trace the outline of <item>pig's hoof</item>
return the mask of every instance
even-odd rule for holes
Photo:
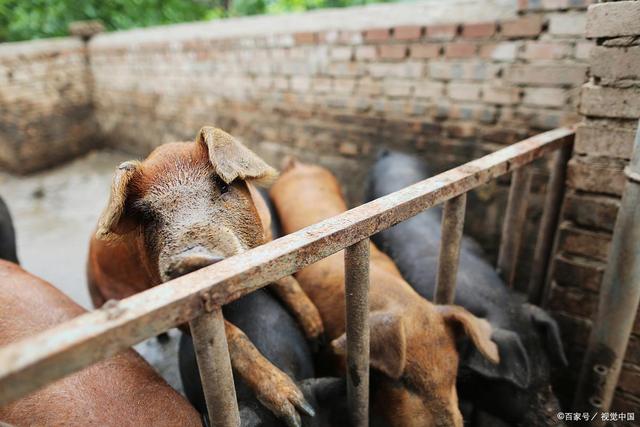
[[[305,415],[314,416],[315,412],[312,406],[305,400],[304,396],[293,381],[284,373],[274,372],[264,388],[258,392],[257,396],[259,401],[280,418],[290,427],[301,427],[301,418],[299,412]]]
[[[313,307],[315,310],[310,310],[306,315],[301,318],[301,325],[304,331],[307,338],[312,341],[319,339],[323,336],[324,332],[324,328],[322,320],[318,311]]]

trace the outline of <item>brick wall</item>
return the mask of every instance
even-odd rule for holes
[[[569,190],[565,200],[559,243],[559,251],[556,256],[549,305],[556,317],[562,321],[565,338],[571,351],[571,369],[567,370],[568,376],[562,380],[567,396],[571,395],[579,369],[591,324],[597,310],[598,293],[606,263],[612,232],[625,182],[623,171],[631,154],[635,132],[640,114],[640,1],[604,2],[590,7],[587,17],[586,36],[597,41],[597,46],[592,49],[589,63],[591,79],[582,88],[579,112],[584,116],[578,129],[573,158],[570,160],[567,183]],[[614,410],[631,412],[640,408],[640,319],[636,319],[614,404]]]
[[[575,111],[580,87],[586,80],[588,53],[593,43],[583,39],[587,1],[484,2],[454,0],[425,3],[434,10],[419,10],[424,4],[384,5],[388,13],[365,13],[359,8],[302,14],[280,26],[282,17],[256,18],[100,35],[90,41],[98,121],[113,145],[143,154],[164,141],[192,138],[195,130],[204,123],[216,123],[244,139],[275,165],[287,152],[331,167],[346,185],[350,201],[359,202],[365,165],[382,145],[424,152],[436,172],[452,167],[534,133],[580,119]],[[473,193],[467,229],[493,253],[497,247],[506,197],[505,183],[493,184]],[[534,202],[528,241],[532,243],[539,212]],[[399,16],[390,12],[400,6],[409,12]],[[529,242],[522,259],[532,259]],[[536,189],[545,181],[537,173]]]
[[[622,169],[628,160],[640,105],[640,1],[625,1],[596,4],[586,13],[590,0],[452,0],[374,6],[282,16],[233,19],[210,23],[180,25],[99,35],[91,40],[88,47],[73,39],[0,45],[0,164],[21,172],[42,168],[96,145],[97,135],[106,135],[108,144],[142,156],[162,142],[192,138],[201,124],[216,124],[239,136],[276,166],[287,152],[331,167],[346,185],[351,203],[360,201],[363,173],[380,145],[421,152],[438,172],[540,131],[582,119],[569,172],[557,255],[554,261],[549,306],[561,324],[573,364],[557,382],[569,402],[597,299],[624,180]],[[506,181],[500,180],[471,193],[466,229],[495,255],[506,197]],[[640,408],[640,322],[636,324],[614,407],[619,411]],[[526,277],[539,216],[539,198],[545,182],[545,163],[536,166],[525,241],[519,275]]]
[[[46,168],[95,146],[98,130],[91,106],[91,81],[86,61],[85,45],[78,39],[68,39],[0,44],[0,165],[15,172],[24,173]]]

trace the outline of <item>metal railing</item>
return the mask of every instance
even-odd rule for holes
[[[238,426],[239,418],[221,307],[280,278],[291,274],[345,248],[346,322],[348,368],[358,371],[357,377],[367,379],[355,385],[348,380],[354,375],[347,375],[349,408],[355,426],[367,425],[369,356],[368,300],[369,237],[440,203],[445,202],[442,224],[442,238],[435,296],[436,303],[451,303],[454,295],[467,192],[498,177],[515,170],[517,174],[512,180],[499,259],[499,268],[511,284],[520,241],[525,216],[522,202],[526,201],[529,181],[522,167],[547,154],[556,151],[556,159],[552,168],[535,252],[536,262],[529,288],[534,302],[542,292],[559,215],[559,204],[563,197],[565,170],[574,137],[574,128],[566,127],[542,133],[460,166],[246,252],[117,302],[109,302],[102,307],[26,339],[0,348],[0,406],[56,380],[106,358],[182,323],[190,322],[209,413],[214,425]]]

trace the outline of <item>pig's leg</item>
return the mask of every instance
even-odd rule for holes
[[[309,339],[316,339],[320,338],[324,331],[322,320],[317,308],[301,287],[297,280],[292,276],[287,276],[276,281],[269,286],[274,290],[278,296],[293,314]]]
[[[225,320],[225,330],[229,348],[232,367],[253,391],[260,402],[277,416],[285,421],[288,426],[293,427],[301,426],[301,420],[296,408],[306,415],[314,416],[314,411],[310,404],[306,402],[303,394],[289,376],[281,371],[267,360],[255,347],[244,333],[238,328]]]

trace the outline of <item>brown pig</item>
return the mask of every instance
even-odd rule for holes
[[[50,384],[22,398],[0,407],[0,421],[16,426],[114,426],[202,426],[200,415],[188,402],[155,373],[152,367],[131,349],[123,352]],[[52,285],[32,275],[13,263],[0,259],[0,346],[15,342],[82,314],[86,311]]]
[[[88,278],[90,291],[94,305],[99,306],[110,299],[121,299],[187,273],[256,247],[270,239],[270,218],[267,206],[254,186],[274,179],[278,173],[255,154],[223,130],[204,126],[194,142],[167,143],[157,148],[143,162],[129,161],[119,166],[114,177],[109,203],[101,217],[96,234],[91,240],[88,264]],[[226,331],[233,368],[255,393],[261,402],[290,425],[299,425],[297,409],[309,414],[312,410],[293,381],[264,358],[241,331],[226,321]],[[323,332],[320,314],[293,277],[288,276],[270,285],[298,319],[309,338],[316,338]]]
[[[403,279],[392,261],[371,244],[370,281],[370,361],[373,371],[372,403],[390,426],[462,426],[462,417],[459,411],[455,385],[459,358],[456,348],[457,334],[466,333],[482,354],[495,364],[498,360],[497,346],[490,340],[491,329],[487,321],[477,318],[459,306],[436,306],[418,295]],[[291,233],[347,210],[337,179],[327,170],[318,166],[306,165],[292,159],[270,192],[276,206],[285,233]],[[319,309],[329,338],[336,353],[344,355],[346,351],[344,286],[344,252],[339,252],[300,271],[297,275],[298,281]]]

